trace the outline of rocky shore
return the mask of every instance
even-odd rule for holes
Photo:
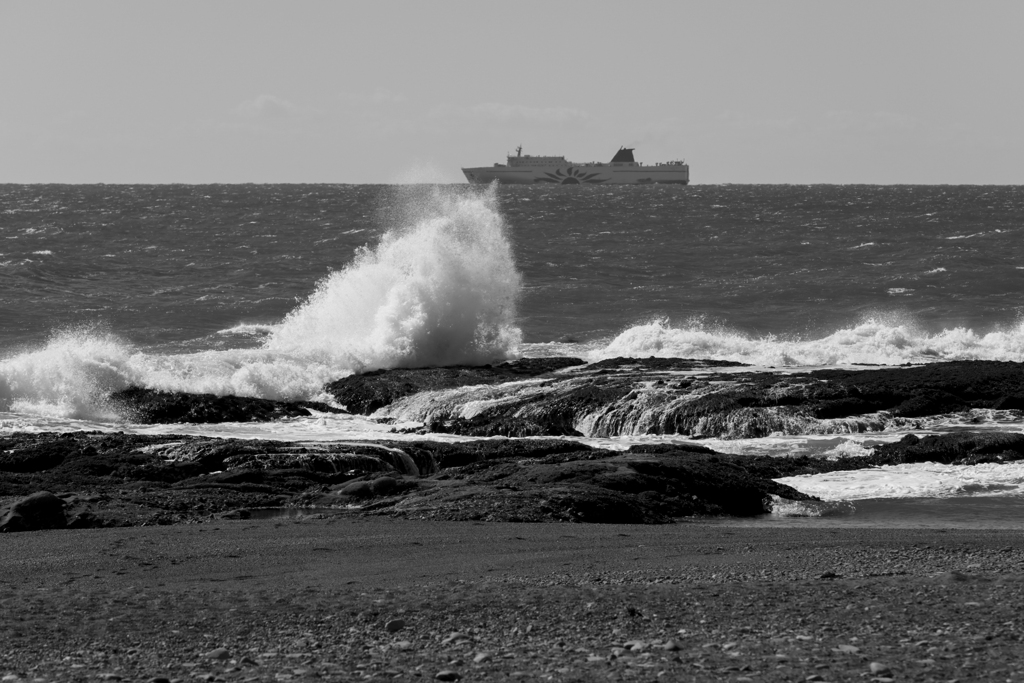
[[[1015,461],[1024,457],[1024,434],[972,430],[921,438],[910,435],[896,443],[877,446],[866,456],[780,458],[726,455],[695,444],[635,446],[624,452],[593,448],[565,436],[676,433],[694,436],[861,431],[898,421],[965,411],[1011,411],[1017,416],[1024,401],[1022,364],[974,361],[901,368],[799,372],[755,371],[734,363],[671,359],[616,359],[587,364],[575,358],[524,359],[495,366],[380,370],[345,378],[324,387],[341,406],[383,421],[418,421],[412,432],[501,437],[453,443],[438,440],[313,443],[100,433],[40,434],[15,433],[0,437],[0,531],[189,523],[223,516],[242,518],[280,508],[321,510],[336,515],[382,515],[414,519],[545,522],[664,523],[688,517],[753,516],[771,512],[773,499],[806,500],[810,497],[772,480],[795,475],[925,461],[954,464]],[[342,410],[325,404],[165,393],[135,388],[114,393],[109,400],[137,422],[259,421]]]
[[[653,358],[619,358],[590,363],[574,358],[523,359],[494,366],[380,370],[347,377],[323,387],[346,410],[385,421],[421,423],[423,433],[449,433],[475,437],[580,436],[603,437],[654,434],[677,434],[700,438],[757,438],[771,434],[848,433],[920,424],[929,417],[968,411],[1012,411],[1018,415],[1024,408],[1024,364],[990,361],[961,361],[912,367],[803,371],[751,370],[735,362]],[[112,394],[110,403],[132,421],[147,423],[261,421],[339,410],[320,402],[291,403],[258,399],[165,393],[135,387]]]
[[[0,522],[0,530],[13,531],[47,528],[169,524],[204,521],[213,516],[245,518],[262,509],[314,508],[333,514],[385,515],[421,519],[511,521],[567,521],[613,523],[662,523],[693,515],[755,515],[770,512],[771,495],[802,501],[808,497],[744,466],[742,459],[695,446],[607,451],[566,440],[490,440],[462,443],[429,441],[361,443],[300,443],[184,437],[73,433],[69,434],[18,434],[0,438],[0,490],[12,508]],[[17,499],[47,491],[49,497]]]
[[[555,436],[578,435],[601,437],[655,434],[677,434],[695,437],[756,438],[771,434],[848,433],[919,424],[922,418],[967,411],[1021,411],[1024,407],[1024,364],[1008,362],[962,361],[914,367],[807,371],[746,370],[742,364],[720,361],[618,358],[583,365],[578,359],[544,359],[544,364],[523,360],[475,373],[461,368],[392,371],[354,376],[326,386],[327,391],[352,411],[387,419],[424,423],[427,431],[479,436]],[[519,382],[507,376],[514,371]]]
[[[774,480],[781,477],[912,462],[967,464],[1024,459],[1024,435],[993,432],[965,432],[921,438],[910,435],[895,443],[877,447],[870,456],[834,458],[742,456],[719,453],[695,444],[633,446],[625,452],[596,449],[568,439],[493,439],[454,443],[424,440],[409,442],[302,443],[178,436],[150,436],[99,433],[15,434],[0,438],[0,531],[179,524],[271,514],[274,510],[295,509],[314,514],[387,516],[414,519],[523,522],[665,523],[687,517],[754,516],[771,512],[773,497],[799,501],[812,498]]]

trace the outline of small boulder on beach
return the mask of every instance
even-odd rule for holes
[[[10,510],[0,521],[0,532],[14,532],[64,528],[67,524],[64,509],[64,501],[48,491],[40,491],[24,498],[13,505]]]

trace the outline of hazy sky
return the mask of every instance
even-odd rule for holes
[[[462,182],[461,166],[492,165],[521,143],[528,154],[563,154],[572,161],[609,160],[620,144],[635,147],[641,162],[686,158],[694,183],[1024,183],[1024,2],[926,1],[585,2],[512,0],[505,2],[245,2],[0,0],[0,182]]]

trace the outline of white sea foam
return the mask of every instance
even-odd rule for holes
[[[779,517],[794,517],[798,518],[811,517],[845,517],[855,513],[855,508],[853,504],[847,501],[793,501],[776,496],[772,496],[772,515]]]
[[[425,438],[446,442],[463,442],[473,440],[472,437],[444,434],[434,434],[427,437],[419,433],[402,429],[413,425],[383,424],[362,416],[342,414],[319,414],[312,410],[314,416],[291,418],[267,422],[231,422],[204,424],[131,424],[67,417],[28,416],[0,411],[0,436],[16,432],[37,433],[60,433],[86,431],[113,432],[147,435],[187,435],[220,438],[245,439],[269,439],[277,441],[300,442],[378,441],[383,438],[392,441],[419,441]]]
[[[262,348],[218,350],[187,354],[149,354],[109,333],[88,328],[58,332],[43,348],[0,359],[0,409],[43,416],[108,420],[116,417],[103,400],[109,393],[133,385],[162,390],[286,399],[320,399],[323,384],[356,371],[388,367],[492,362],[515,355],[522,335],[514,319],[521,284],[493,188],[484,193],[447,195],[438,190],[415,198],[419,203],[402,214],[413,219],[388,231],[377,247],[361,249],[351,264],[321,282],[312,296],[276,326],[238,325],[222,334],[270,334]]]
[[[674,357],[731,360],[766,366],[814,366],[860,364],[897,365],[907,363],[949,360],[997,360],[1024,361],[1024,322],[1008,329],[981,334],[959,327],[931,334],[908,322],[873,318],[818,339],[786,339],[773,336],[757,337],[695,321],[675,328],[662,319],[629,328],[605,345],[591,350],[588,355],[590,361],[618,357]]]
[[[255,337],[266,336],[273,332],[277,325],[270,324],[248,323],[240,323],[229,328],[217,331],[217,335],[229,336],[233,335]]]
[[[776,481],[786,484],[804,493],[829,501],[890,498],[950,497],[968,495],[1024,495],[1024,462],[1007,463],[990,463],[975,465],[945,465],[933,463],[920,463],[883,466],[874,468],[780,478]]]

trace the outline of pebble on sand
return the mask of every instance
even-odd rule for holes
[[[456,681],[461,679],[461,675],[454,671],[448,670],[444,670],[439,672],[435,676],[435,680],[442,681]]]
[[[204,658],[208,659],[223,660],[229,659],[230,655],[229,651],[225,648],[221,647],[222,648],[217,648],[205,654]]]
[[[869,664],[869,668],[872,675],[881,676],[886,676],[892,673],[889,666],[883,663],[879,662],[872,662]]]
[[[405,628],[406,622],[402,619],[393,619],[385,623],[385,629],[390,633],[394,633]]]

